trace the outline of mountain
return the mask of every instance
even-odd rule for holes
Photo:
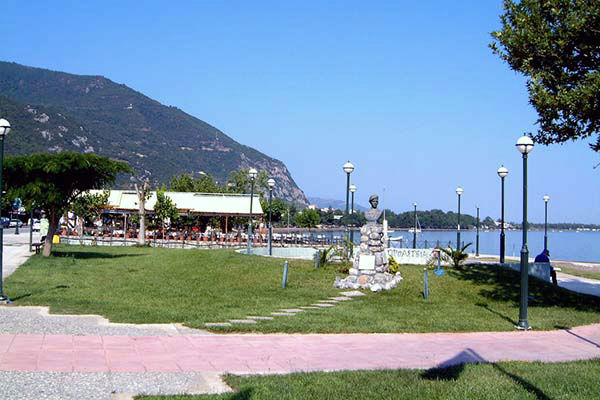
[[[327,199],[316,197],[308,197],[309,204],[315,204],[319,208],[328,208],[330,207],[334,209],[345,210],[345,200],[339,200]],[[360,211],[366,211],[367,209],[366,207],[359,205],[355,201],[354,209]]]
[[[102,76],[85,76],[53,71],[0,61],[0,116],[10,121],[13,129],[6,142],[6,152],[10,154],[30,154],[34,152],[57,152],[69,150],[81,152],[91,152],[126,161],[142,176],[149,176],[154,184],[168,183],[172,175],[210,173],[218,182],[224,182],[231,171],[251,167],[265,171],[277,181],[273,195],[303,205],[309,204],[305,196],[295,182],[283,162],[272,158],[250,147],[240,144],[213,126],[174,107],[164,105],[122,84],[118,84]]]

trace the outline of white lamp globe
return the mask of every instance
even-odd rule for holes
[[[532,140],[529,136],[521,136],[517,141],[516,146],[518,150],[521,154],[528,154],[533,150],[534,144]]]
[[[506,177],[507,176],[509,171],[508,170],[506,167],[502,166],[501,166],[497,171],[498,176],[502,178]]]
[[[354,184],[351,184],[349,188],[350,192],[354,192],[352,193],[356,192],[357,188]]]
[[[3,137],[9,133],[11,129],[11,126],[9,122],[5,119],[0,119],[0,137]]]
[[[252,179],[256,178],[257,174],[258,173],[256,169],[252,168],[248,171],[248,173],[249,175],[251,179]]]
[[[459,186],[456,190],[457,195],[460,196],[462,195],[463,191],[464,190],[460,187]]]
[[[269,178],[271,179],[268,179],[267,184],[271,190],[272,189],[273,189],[275,185],[275,180],[273,178]]]
[[[343,170],[348,174],[352,173],[354,169],[354,165],[349,161],[343,165]]]
[[[551,198],[547,195],[544,195],[543,199],[545,203],[546,202],[547,203],[550,199]]]

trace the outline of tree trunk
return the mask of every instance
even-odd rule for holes
[[[55,211],[50,211],[49,228],[46,237],[44,245],[43,253],[42,253],[45,258],[51,255],[53,244],[53,237],[58,227],[59,219]]]
[[[140,209],[139,231],[138,240],[138,244],[143,246],[144,244],[145,246],[145,216],[143,206]]]

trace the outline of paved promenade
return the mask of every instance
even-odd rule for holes
[[[242,374],[285,373],[304,371],[415,368],[429,368],[466,362],[492,362],[510,360],[535,361],[564,361],[596,358],[600,357],[600,323],[568,330],[517,332],[405,334],[346,334],[272,335],[207,335],[151,336],[37,335],[32,334],[0,335],[0,370],[9,371],[82,372],[199,372],[206,371]]]

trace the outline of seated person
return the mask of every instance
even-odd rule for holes
[[[549,251],[546,249],[544,249],[540,254],[536,256],[534,262],[537,263],[548,263],[550,262],[549,257]]]
[[[538,255],[537,255],[534,261],[536,263],[550,263],[549,254],[549,250],[545,249]],[[552,266],[550,270],[550,272],[553,285],[557,285],[557,281],[556,272]]]

